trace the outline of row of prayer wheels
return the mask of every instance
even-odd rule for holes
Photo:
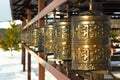
[[[32,25],[30,30],[29,28],[28,31],[24,32],[23,31],[24,37],[22,36],[23,39],[22,39],[24,43],[32,44],[33,46],[37,46],[39,51],[44,51],[47,55],[52,54],[54,54],[54,57],[61,60],[72,60],[72,69],[77,70],[105,70],[109,68],[110,66],[110,47],[109,43],[110,35],[110,27],[109,18],[99,12],[92,10],[90,10],[79,14],[79,16],[71,16],[71,21],[69,20],[61,20],[55,23],[46,24],[44,27],[40,28],[31,28],[33,27]],[[33,37],[31,38],[27,38],[31,36]],[[29,42],[30,41],[32,42]]]

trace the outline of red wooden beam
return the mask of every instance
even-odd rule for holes
[[[39,73],[38,77],[39,75],[38,80],[45,80],[45,69],[39,62],[38,67],[38,75]],[[42,11],[44,9],[45,5],[45,0],[38,0],[38,13]],[[44,23],[44,22],[43,18],[39,19],[38,20],[38,27],[40,27],[38,28],[43,27]],[[38,56],[44,59],[44,53],[42,52],[38,52]]]
[[[40,12],[45,8],[45,0],[38,0],[38,15],[39,13]],[[38,20],[38,27],[43,27],[44,26],[44,22],[43,18],[42,18]]]
[[[26,58],[25,49],[22,44],[22,61],[23,67],[23,71],[25,71],[25,66]]]
[[[30,55],[28,51],[28,80],[31,80],[31,53]],[[31,10],[29,9],[27,9],[27,15],[28,23],[31,19]]]
[[[38,69],[39,67],[38,71],[39,69],[39,80],[45,80],[45,69],[39,62],[38,66],[39,64]],[[42,59],[46,58],[44,56],[44,53],[42,52],[38,52],[38,56],[42,58]]]
[[[31,80],[31,55],[28,51],[28,73],[27,80]]]
[[[23,71],[25,71],[25,69],[26,63],[25,65],[26,59],[25,49],[22,44],[22,61],[23,67]],[[22,25],[22,29],[26,24],[26,19],[27,18],[23,17]],[[23,32],[23,31],[22,30],[22,32]],[[23,37],[23,36],[22,35],[22,37]]]

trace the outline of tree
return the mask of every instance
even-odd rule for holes
[[[12,51],[14,50],[18,50],[16,51],[20,50],[19,44],[20,42],[20,27],[17,27],[16,23],[14,22],[10,22],[10,24],[11,28],[6,29],[6,34],[4,35],[2,35],[1,43],[2,45],[2,49],[6,51],[8,51],[9,50],[11,54],[12,57],[13,55]]]

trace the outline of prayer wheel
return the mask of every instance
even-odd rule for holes
[[[71,31],[71,26],[70,22],[66,21],[59,21],[61,22],[57,22],[56,25],[56,31],[55,46],[55,58],[62,60],[71,60],[71,36],[70,31],[71,33],[70,29]]]
[[[30,35],[29,37],[30,33],[30,31],[31,30],[27,29],[26,34],[26,45],[29,46],[30,46]]]
[[[39,33],[38,28],[38,22],[34,22],[36,23],[32,24],[32,31],[31,29],[32,33],[32,36],[31,39],[32,37],[31,41],[35,50],[37,51],[38,45],[38,37]]]
[[[34,47],[38,47],[38,28],[34,28],[33,33],[33,45]]]
[[[39,31],[39,35],[38,46],[38,51],[44,51],[44,27],[40,27]]]
[[[45,27],[45,31],[44,44],[44,52],[48,55],[50,55],[54,53],[54,41],[55,33],[55,29],[53,23],[49,23],[51,24],[47,24]]]
[[[24,45],[25,41],[25,32],[22,32],[21,35],[21,43],[23,43]]]
[[[24,42],[26,45],[27,41],[27,32],[28,31],[24,32]]]
[[[29,42],[30,46],[33,46],[33,38],[34,40],[33,35],[34,27],[32,26],[30,26],[29,31]]]
[[[109,19],[108,17],[104,15],[99,12],[92,10],[87,11],[82,13],[81,12],[79,16],[73,16],[72,19],[72,68],[75,70],[105,70],[109,68],[110,64],[110,48],[109,44],[110,32],[110,26]]]

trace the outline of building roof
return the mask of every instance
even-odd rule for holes
[[[11,8],[12,16],[13,20],[20,19],[22,20],[22,17],[26,17],[26,8],[31,8],[32,10],[32,17],[34,17],[38,12],[38,0],[10,0]],[[118,15],[119,17],[120,13],[120,0],[93,0],[94,4],[98,4],[98,3],[100,4],[96,6],[100,7],[98,8],[101,9],[102,13],[108,15]],[[70,7],[69,11],[71,12],[75,11],[79,12],[84,11],[89,9],[89,1],[91,0],[68,0],[68,2],[70,6]],[[66,8],[65,9],[65,5],[61,5],[63,6],[60,6],[58,10],[62,12],[64,12]],[[45,0],[45,4],[46,6],[53,0]],[[83,3],[79,5],[79,2]]]

